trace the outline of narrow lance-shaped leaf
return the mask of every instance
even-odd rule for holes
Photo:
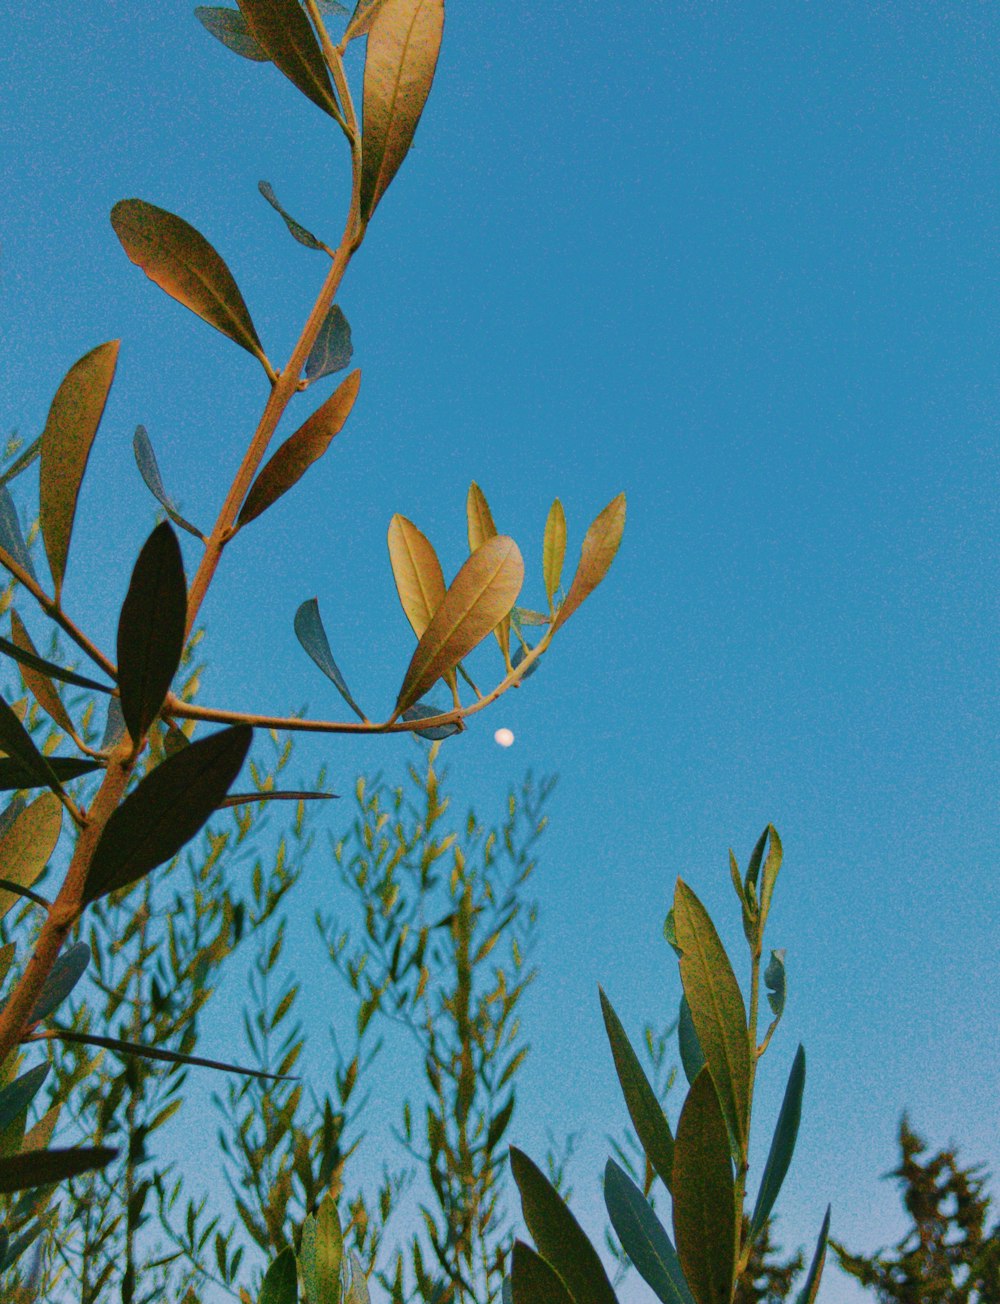
[[[543,539],[543,576],[547,595],[551,606],[560,585],[565,556],[567,535],[565,514],[560,500],[556,498],[553,503],[547,518]]]
[[[31,1069],[0,1090],[0,1133],[4,1130],[20,1115],[25,1113],[41,1087],[48,1073],[49,1065],[42,1063]]]
[[[423,533],[407,518],[396,513],[391,520],[388,533],[388,545],[391,565],[398,595],[405,614],[418,640],[422,637],[444,599],[446,588],[441,566],[433,546]],[[443,678],[455,694],[456,689],[455,672],[449,672]]]
[[[363,720],[364,715],[352,696],[332,654],[326,632],[321,619],[317,599],[313,598],[302,603],[296,613],[294,620],[294,630],[299,643],[317,666],[333,683],[352,710]]]
[[[25,645],[0,638],[0,651],[9,656],[21,665],[38,671],[49,678],[56,679],[80,687],[110,695],[114,691],[108,686],[59,666],[39,656],[26,645],[31,642],[27,639]],[[24,629],[19,617],[16,623],[19,628]],[[12,611],[12,626],[16,613]]]
[[[252,35],[276,66],[304,95],[330,116],[338,117],[337,103],[320,47],[309,21],[297,0],[239,0],[239,6]]]
[[[677,1029],[679,1050],[683,1068],[688,1084],[692,1085],[705,1063],[705,1057],[702,1051],[695,1028],[686,996],[682,996],[680,1006]]]
[[[523,1152],[512,1146],[510,1150],[510,1167],[519,1191],[524,1219],[540,1254],[560,1276],[575,1304],[617,1304],[616,1297],[599,1256],[568,1207],[542,1172]]]
[[[52,787],[54,778],[56,785],[67,782],[102,768],[102,762],[95,760],[57,757],[47,758],[47,764],[50,777],[46,777],[45,773],[17,758],[5,757],[0,759],[0,791]]]
[[[567,1290],[560,1276],[548,1262],[522,1241],[516,1240],[512,1249],[510,1286],[511,1290],[511,1304],[574,1304],[573,1298]]]
[[[753,1240],[761,1233],[771,1213],[790,1165],[800,1124],[806,1065],[804,1049],[800,1044],[794,1059],[761,1182],[750,1225],[750,1235]]]
[[[553,624],[553,630],[558,629],[576,610],[604,578],[619,548],[624,528],[626,512],[625,493],[618,495],[593,521],[583,541],[580,560],[571,586],[557,612]]]
[[[203,542],[206,538],[201,531],[182,516],[171,498],[166,492],[151,441],[144,426],[137,425],[133,441],[133,450],[138,468],[146,486],[164,509],[168,516],[175,524]]]
[[[314,1302],[311,1298],[308,1304],[338,1304],[340,1292],[340,1272],[344,1254],[343,1237],[335,1200],[331,1194],[327,1193],[320,1204],[316,1217],[315,1265],[317,1296]]]
[[[0,486],[5,486],[30,466],[40,455],[41,442],[40,437],[35,439],[32,443],[22,450],[11,464],[0,476]]]
[[[212,245],[195,228],[182,218],[138,198],[118,202],[111,211],[111,223],[128,257],[155,283],[169,295],[260,360],[264,359],[261,345],[243,297],[228,267]]]
[[[357,0],[356,6],[344,34],[343,40],[345,44],[352,40],[365,35],[369,30],[378,12],[385,0]]]
[[[490,508],[481,488],[474,480],[470,486],[467,501],[468,536],[470,553],[474,553],[487,540],[496,536],[498,532]],[[494,633],[506,664],[510,659],[510,631],[511,621],[509,616],[504,618],[496,628]]]
[[[270,182],[261,179],[258,184],[259,192],[270,205],[281,216],[293,238],[306,247],[314,250],[323,251],[326,246],[290,215],[280,203]]]
[[[56,1040],[108,1049],[126,1057],[137,1057],[161,1062],[181,1064],[235,1073],[262,1080],[289,1080],[288,1076],[247,1068],[227,1062],[222,1062],[169,1050],[163,1047],[142,1044],[68,1029],[57,1028],[52,1030],[51,1035]]]
[[[97,844],[85,884],[84,899],[85,904],[132,883],[177,854],[189,840],[197,834],[227,794],[243,764],[252,739],[252,727],[239,725],[206,736],[166,759],[138,784],[111,816]]]
[[[0,547],[33,579],[37,580],[33,564],[22,533],[16,509],[10,494],[5,485],[0,484]]]
[[[464,563],[419,642],[403,680],[396,706],[397,715],[411,705],[440,678],[449,671],[488,634],[511,609],[522,587],[524,571],[522,558],[515,542],[506,536],[497,536],[485,543]]]
[[[257,62],[269,62],[270,58],[251,33],[244,17],[239,11],[227,7],[211,6],[197,6],[194,11],[196,17],[211,34],[231,51],[249,60]]]
[[[441,42],[444,19],[444,0],[383,0],[369,28],[364,78],[361,195],[361,219],[367,222],[408,152],[432,84]]]
[[[293,801],[320,800],[338,799],[338,794],[304,790],[269,790],[243,793],[231,794],[220,803],[220,808],[230,808],[248,804],[263,803],[274,800]]]
[[[0,1159],[0,1193],[10,1193],[54,1184],[85,1172],[104,1167],[116,1157],[118,1152],[114,1148],[98,1147],[94,1148],[62,1149],[24,1152]]]
[[[155,528],[140,551],[120,613],[117,636],[118,677],[122,712],[133,743],[138,745],[159,713],[180,663],[183,650],[187,612],[187,589],[179,543],[171,526],[165,522]]]
[[[53,400],[42,435],[40,479],[40,526],[55,589],[56,602],[60,602],[79,492],[92,446],[106,403],[115,372],[120,342],[115,340],[97,346],[74,364],[61,383]]]
[[[672,1187],[672,1175],[674,1140],[667,1119],[648,1079],[610,1002],[603,991],[599,989],[603,1017],[617,1073],[631,1121],[648,1160],[669,1191]]]
[[[770,824],[768,830],[770,844],[762,872],[761,889],[761,921],[766,921],[769,911],[775,885],[782,861],[782,845],[776,829]]]
[[[118,744],[125,735],[125,723],[121,711],[120,701],[118,697],[111,697],[108,702],[108,706],[105,727],[102,737],[100,751],[109,751]]]
[[[0,781],[0,787],[49,787],[58,792],[62,791],[56,768],[52,762],[41,754],[15,713],[5,700],[0,697],[0,747],[7,753],[7,757],[0,761],[0,780],[19,773],[27,782],[5,785]]]
[[[682,982],[701,1049],[714,1080],[722,1109],[737,1150],[745,1146],[747,1131],[750,1051],[745,1008],[741,992],[728,957],[707,911],[694,893],[682,880],[678,878],[674,900],[674,916],[677,942],[682,954],[679,962]]]
[[[42,708],[59,728],[71,736],[75,733],[72,721],[51,680],[39,667],[46,663],[38,656],[27,630],[16,611],[11,609],[11,630],[13,643],[20,653],[17,658],[21,663],[21,673],[25,684]]]
[[[62,806],[55,794],[45,793],[19,812],[0,837],[0,877],[19,887],[30,889],[40,877],[56,848],[60,834],[62,818]],[[0,920],[4,917],[19,899],[14,892],[3,890],[0,894]]]
[[[262,469],[250,488],[239,515],[237,525],[241,528],[257,517],[288,491],[325,452],[348,418],[358,393],[361,377],[361,370],[354,370],[307,421],[279,447]]]
[[[305,376],[311,383],[347,367],[353,355],[351,328],[340,306],[336,303],[331,306],[318,333],[305,365]]]
[[[796,1304],[813,1304],[816,1299],[825,1263],[831,1215],[831,1207],[828,1205],[809,1270],[805,1282],[796,1299]]]
[[[50,1016],[69,995],[82,978],[91,960],[90,946],[83,941],[71,946],[58,957],[40,991],[28,1019],[28,1024],[34,1024]]]
[[[726,1123],[708,1066],[696,1078],[682,1109],[675,1142],[673,1208],[675,1242],[684,1277],[697,1304],[731,1304],[734,1275],[737,1231],[734,1187]]]
[[[631,1179],[613,1160],[608,1159],[605,1170],[604,1195],[609,1217],[623,1249],[642,1277],[664,1304],[694,1304],[676,1253],[667,1232],[662,1226],[641,1191]]]

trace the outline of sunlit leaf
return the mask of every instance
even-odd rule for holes
[[[543,576],[547,595],[551,605],[559,588],[565,557],[567,535],[565,514],[560,500],[556,498],[553,503],[547,518],[543,539]]]
[[[50,1016],[63,1002],[82,978],[91,960],[91,952],[88,943],[80,942],[67,948],[57,959],[44,983],[27,1020],[28,1024],[34,1024]]]
[[[340,1274],[344,1253],[343,1237],[335,1199],[328,1191],[321,1202],[316,1217],[315,1260],[315,1272],[317,1292],[315,1300],[310,1297],[309,1304],[338,1304],[340,1293]]]
[[[705,1063],[705,1057],[702,1051],[694,1025],[689,1004],[686,997],[682,994],[677,1029],[679,1050],[683,1069],[689,1085],[693,1084]]]
[[[291,235],[300,243],[310,249],[322,251],[325,246],[315,236],[293,218],[284,208],[279,201],[271,183],[262,179],[258,184],[259,192],[283,219]]]
[[[25,684],[42,708],[59,728],[72,736],[74,730],[73,724],[63,703],[51,680],[39,667],[46,664],[38,655],[27,630],[16,611],[11,609],[11,628],[13,645],[20,651],[17,659],[21,664],[21,673]]]
[[[350,41],[366,34],[370,28],[378,12],[385,0],[358,0],[355,9],[345,31],[343,40],[345,44]]]
[[[674,1140],[664,1112],[616,1013],[604,992],[599,989],[603,1018],[617,1073],[631,1121],[648,1160],[669,1191],[672,1187],[672,1175]]]
[[[11,464],[0,476],[0,486],[5,486],[30,466],[40,455],[41,442],[40,436],[21,451]]]
[[[677,942],[682,954],[679,962],[682,982],[701,1049],[713,1077],[721,1106],[735,1144],[739,1147],[745,1143],[747,1132],[750,1051],[745,1007],[740,989],[728,957],[707,911],[692,890],[678,878],[674,900],[674,911]]]
[[[19,1116],[26,1112],[44,1082],[50,1067],[44,1063],[36,1066],[0,1090],[0,1133]]]
[[[165,760],[146,776],[111,815],[96,847],[85,885],[85,904],[132,883],[174,856],[197,834],[228,793],[243,764],[252,739],[252,727],[238,724],[201,739]]]
[[[446,713],[449,708],[443,708],[426,701],[419,701],[401,713],[401,718],[408,722],[435,717]],[[461,732],[461,726],[457,723],[449,723],[415,731],[419,737],[432,741],[442,740]]]
[[[516,606],[512,609],[511,618],[512,624],[519,626],[548,626],[551,622],[551,616],[520,606]]]
[[[609,1217],[623,1249],[639,1273],[663,1304],[694,1304],[670,1237],[659,1221],[642,1192],[625,1172],[610,1158],[605,1167],[604,1194]]]
[[[0,759],[0,791],[46,787],[52,786],[51,780],[40,774],[36,768],[19,759],[7,756]],[[47,761],[48,768],[57,781],[65,783],[103,767],[100,761],[73,758],[49,757]]]
[[[617,496],[595,519],[588,530],[583,542],[580,559],[572,584],[557,612],[553,624],[554,630],[560,627],[576,610],[604,578],[619,548],[625,524],[626,502],[624,493]]]
[[[467,498],[467,517],[470,554],[474,552],[488,540],[496,536],[498,532],[490,508],[481,488],[474,480],[470,486]],[[496,638],[506,663],[510,655],[510,616],[503,619],[493,632]]]
[[[796,1304],[813,1304],[816,1299],[825,1263],[831,1215],[831,1207],[828,1205],[810,1268],[803,1286],[796,1298]]]
[[[396,706],[397,714],[411,705],[440,678],[455,667],[510,611],[522,586],[524,571],[522,558],[515,542],[506,536],[495,536],[480,547],[463,565],[419,641],[401,686]]]
[[[261,514],[291,488],[325,452],[348,418],[358,393],[361,377],[361,370],[354,370],[338,387],[305,423],[280,446],[260,471],[246,497],[237,521],[240,528]]]
[[[325,630],[320,616],[317,598],[313,598],[302,603],[296,613],[294,620],[294,631],[302,647],[318,667],[333,683],[349,706],[362,719],[366,718],[353,698],[333,657]]]
[[[35,570],[21,530],[16,509],[10,494],[5,485],[0,484],[0,547],[30,576],[37,581]]]
[[[184,219],[138,198],[119,201],[111,210],[111,223],[128,257],[169,295],[259,359],[264,358],[261,345],[243,297],[228,267],[210,243]]]
[[[737,1231],[733,1174],[730,1161],[727,1128],[711,1073],[707,1066],[697,1077],[687,1096],[678,1124],[674,1156],[673,1223],[676,1248],[684,1277],[697,1304],[731,1304],[734,1274]]]
[[[133,441],[133,449],[138,468],[146,486],[164,509],[170,519],[177,525],[203,542],[205,537],[201,531],[182,516],[173,501],[166,492],[152,445],[145,427],[137,425]]]
[[[117,1150],[104,1147],[64,1149],[25,1152],[0,1159],[0,1193],[9,1193],[53,1184],[106,1165],[117,1156]]]
[[[270,58],[252,35],[242,14],[238,11],[227,7],[209,6],[197,6],[194,11],[196,17],[213,36],[233,52],[249,60],[260,62],[269,62]]]
[[[516,1240],[513,1247],[511,1261],[511,1304],[574,1304],[573,1298],[567,1290],[560,1276],[548,1262],[522,1241]]]
[[[337,103],[320,47],[309,21],[297,0],[239,0],[240,9],[254,38],[280,71],[308,98],[325,112],[336,118],[338,114]]]
[[[367,222],[408,152],[432,83],[440,47],[444,18],[444,0],[383,0],[369,27],[364,78],[361,195],[361,219]]]
[[[0,776],[9,777],[10,769],[26,777],[27,782],[4,785],[0,780],[0,786],[27,787],[49,787],[61,792],[61,785],[51,759],[43,757],[13,710],[6,701],[0,698],[0,746],[8,755],[0,761]]]
[[[187,612],[187,589],[179,543],[171,526],[164,521],[154,529],[140,551],[120,613],[117,636],[118,679],[123,717],[133,742],[137,744],[144,738],[152,722],[158,715],[179,665],[183,650]]]
[[[392,571],[402,607],[418,640],[422,637],[445,596],[446,589],[442,569],[433,546],[423,533],[407,518],[397,514],[391,519],[388,535],[388,544]]]
[[[41,875],[55,850],[61,829],[62,806],[55,794],[45,793],[22,810],[0,837],[0,877],[18,886],[30,889]],[[0,918],[4,917],[15,904],[18,898],[15,893],[4,889],[0,894]]]
[[[785,955],[784,949],[772,950],[770,959],[764,973],[764,979],[768,1002],[775,1018],[780,1018],[783,1012],[786,996],[786,975],[784,959]]]
[[[523,1217],[540,1254],[558,1274],[576,1304],[617,1304],[617,1300],[599,1256],[564,1201],[541,1171],[522,1151],[512,1146],[510,1150],[510,1167],[520,1194]]]
[[[74,364],[61,383],[52,402],[42,435],[40,479],[40,521],[43,540],[55,588],[56,601],[60,601],[79,492],[92,446],[106,403],[115,372],[120,342],[116,340],[97,346]]]
[[[331,306],[316,338],[305,365],[305,377],[312,382],[343,369],[348,365],[353,355],[351,328],[339,305],[335,303]]]
[[[800,1123],[806,1064],[804,1048],[800,1045],[795,1056],[785,1091],[782,1104],[762,1178],[750,1225],[750,1236],[755,1239],[763,1230],[771,1213],[788,1170],[793,1155]]]
[[[52,663],[32,652],[27,647],[0,637],[0,652],[4,653],[20,664],[39,671],[47,677],[88,689],[108,694],[114,692],[110,687]],[[14,622],[14,612],[12,612],[12,625]],[[18,617],[18,625],[23,626]]]
[[[234,1073],[262,1080],[289,1080],[288,1076],[248,1068],[226,1062],[222,1062],[169,1050],[163,1047],[143,1044],[87,1033],[78,1032],[70,1029],[57,1028],[53,1030],[53,1036],[59,1040],[77,1044],[83,1044],[111,1050],[125,1057],[136,1057],[168,1063],[176,1063]]]

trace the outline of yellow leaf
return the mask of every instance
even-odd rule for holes
[[[26,888],[31,888],[44,870],[56,847],[61,827],[62,805],[54,793],[45,793],[25,808],[17,817],[0,839],[0,877]],[[11,890],[0,890],[0,919],[4,916],[23,898]]]
[[[20,668],[23,680],[42,708],[61,729],[72,736],[74,730],[72,722],[52,681],[39,670],[23,665]],[[11,609],[11,635],[13,643],[23,650],[37,656],[37,652],[23,623],[16,610]]]
[[[580,561],[571,586],[555,617],[552,628],[554,632],[569,618],[604,578],[618,550],[624,529],[626,510],[625,494],[621,493],[594,519],[583,541]]]
[[[566,518],[561,502],[557,497],[553,503],[547,518],[543,541],[543,577],[550,606],[560,585],[566,549]]]
[[[470,486],[467,501],[468,534],[470,553],[474,553],[483,543],[497,535],[497,531],[493,517],[485,496],[477,483],[473,481]],[[504,657],[505,662],[509,667],[510,627],[510,618],[506,616],[493,631]]]
[[[433,546],[423,533],[407,518],[396,513],[390,523],[388,537],[390,560],[400,602],[418,640],[422,637],[445,596],[446,589],[442,569]]]

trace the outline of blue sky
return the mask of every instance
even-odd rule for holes
[[[771,941],[788,949],[790,1002],[759,1102],[772,1119],[795,1043],[807,1044],[809,1077],[800,1147],[781,1204],[784,1243],[811,1240],[829,1198],[838,1237],[867,1248],[898,1233],[894,1194],[876,1178],[892,1164],[899,1111],[932,1139],[1000,1169],[996,1106],[997,1014],[995,563],[998,361],[995,67],[1000,15],[984,4],[624,4],[452,4],[437,81],[411,156],[381,206],[338,300],[351,322],[363,389],[348,428],[298,490],[240,536],[205,608],[212,666],[203,697],[215,705],[337,709],[290,633],[297,603],[317,594],[342,670],[372,714],[389,708],[413,646],[387,568],[385,527],[398,510],[430,534],[450,574],[465,556],[464,497],[473,477],[528,559],[527,603],[541,603],[540,538],[549,502],[559,494],[569,517],[571,558],[591,517],[620,489],[629,495],[625,541],[607,582],[563,630],[540,673],[445,748],[459,796],[487,808],[527,768],[561,774],[539,880],[543,936],[518,1141],[539,1151],[546,1125],[589,1132],[575,1182],[586,1219],[588,1175],[601,1164],[605,1121],[621,1112],[595,995],[602,981],[630,1030],[674,1010],[679,984],[660,924],[681,872],[738,945],[725,850],[744,859],[768,819],[780,828],[786,853]],[[115,200],[136,195],[186,216],[219,248],[238,279],[271,357],[286,357],[323,275],[322,258],[295,245],[255,189],[267,177],[295,216],[332,242],[341,230],[348,183],[340,134],[274,72],[228,56],[178,3],[58,5],[45,0],[0,15],[0,141],[5,167],[0,283],[4,425],[33,437],[67,366],[102,339],[123,337],[119,375],[89,470],[65,593],[71,611],[97,586],[96,632],[109,648],[129,566],[154,517],[130,455],[135,423],[147,425],[169,488],[195,522],[210,523],[266,394],[257,364],[153,288],[123,256],[106,218]],[[342,792],[360,768],[402,769],[412,746],[401,739],[303,745],[303,774],[322,756]],[[823,1298],[855,1298],[833,1273]],[[501,724],[518,735],[508,752],[491,741]]]

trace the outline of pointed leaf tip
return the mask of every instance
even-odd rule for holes
[[[321,49],[311,26],[298,0],[238,0],[240,9],[254,39],[275,65],[303,94],[326,113],[337,119],[339,110]]]
[[[197,6],[193,12],[209,33],[230,50],[243,58],[257,62],[269,62],[270,58],[251,34],[245,19],[239,11],[227,7],[211,6]]]
[[[288,230],[295,240],[304,246],[313,250],[323,251],[324,245],[309,231],[292,217],[278,200],[273,187],[267,180],[261,180],[258,184],[258,188],[261,195],[282,218]]]
[[[788,1171],[794,1151],[800,1123],[806,1068],[805,1052],[800,1044],[793,1061],[751,1220],[750,1235],[754,1239],[762,1232],[772,1211]]]
[[[694,1081],[681,1112],[675,1142],[673,1208],[674,1240],[685,1279],[697,1304],[730,1304],[733,1286],[737,1237],[734,1183],[730,1159],[728,1131],[711,1074],[707,1065]]]
[[[363,720],[364,714],[353,698],[332,654],[328,638],[320,614],[317,599],[313,598],[302,603],[296,612],[294,620],[294,631],[301,646],[317,666],[331,681],[354,712]]]
[[[553,624],[553,631],[561,626],[604,579],[619,549],[624,529],[626,514],[625,494],[621,493],[599,513],[589,528],[583,542],[580,560],[571,586],[557,612]]]
[[[349,364],[353,355],[351,328],[340,306],[335,303],[331,307],[320,329],[305,365],[305,376],[311,383],[325,376],[341,370]]]

